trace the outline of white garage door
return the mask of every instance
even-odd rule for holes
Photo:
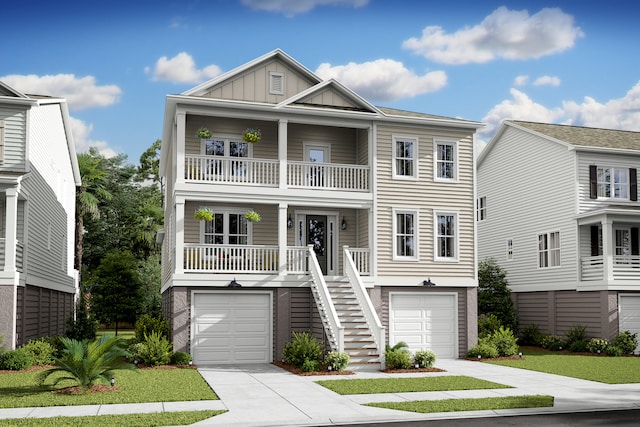
[[[390,297],[390,324],[389,341],[392,346],[400,341],[404,341],[412,352],[419,350],[430,350],[435,352],[438,358],[458,358],[457,329],[457,303],[456,295],[450,294],[432,294],[424,293],[420,294],[392,293]]]
[[[638,333],[640,337],[640,295],[619,295],[619,332],[629,331],[632,333]],[[637,354],[640,350],[640,345],[635,351]]]
[[[201,293],[195,292],[192,297],[192,355],[195,364],[265,363],[270,362],[271,346],[271,295],[267,293],[246,293],[242,292],[224,293]]]

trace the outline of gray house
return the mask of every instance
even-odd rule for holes
[[[280,359],[283,347],[293,332],[311,330],[329,348],[350,353],[352,362],[380,364],[385,344],[406,341],[412,349],[432,349],[442,358],[456,358],[476,342],[477,277],[474,237],[474,195],[473,136],[480,123],[470,121],[376,107],[334,79],[325,81],[278,49],[181,94],[166,96],[160,172],[166,183],[165,228],[160,236],[163,244],[163,310],[170,323],[175,350],[189,351],[197,364],[269,362]],[[260,129],[260,141],[243,137],[247,129]],[[213,217],[198,221],[193,213],[206,208]],[[262,220],[253,223],[247,212],[258,212]]]
[[[0,332],[7,347],[14,348],[33,338],[64,333],[65,322],[73,312],[78,276],[73,266],[75,221],[75,187],[81,183],[70,126],[66,100],[23,94],[0,82]]]
[[[563,335],[575,324],[585,325],[590,336],[612,339],[619,331],[640,332],[640,257],[638,233],[640,226],[640,205],[637,187],[637,170],[640,166],[640,132],[635,132],[506,120],[477,160],[477,187],[478,253],[480,261],[491,256],[508,272],[507,278],[514,296],[522,325],[536,324],[546,333]]]

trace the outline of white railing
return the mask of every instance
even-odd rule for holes
[[[370,298],[353,260],[353,256],[346,245],[343,249],[343,254],[344,272],[347,279],[355,294],[377,348],[378,353],[383,358],[386,339],[386,331],[377,314]]]
[[[370,267],[370,256],[371,252],[369,249],[359,248],[349,248],[349,253],[357,271],[359,272],[360,276],[367,276],[371,274]]]
[[[278,273],[278,246],[242,245],[215,245],[185,244],[184,249],[184,268],[186,272],[206,271],[213,272],[254,273]]]
[[[322,272],[313,249],[313,245],[308,245],[309,268],[312,278],[311,285],[311,289],[329,340],[330,346],[332,351],[344,352],[344,329],[341,324],[334,306]]]
[[[289,161],[287,171],[287,185],[293,187],[298,187],[331,190],[362,191],[369,191],[369,167],[359,165],[331,164],[308,162],[299,162]]]
[[[15,267],[17,272],[23,272],[24,247],[23,243],[19,240],[16,245],[16,263]],[[6,238],[0,238],[0,270],[4,269],[5,265],[6,243]]]
[[[218,157],[203,155],[185,155],[185,179],[189,180],[200,181],[215,183],[234,183],[278,187],[279,178],[279,162],[276,160],[269,160],[261,159]]]
[[[287,247],[287,264],[286,268],[288,274],[306,274],[308,271],[308,264],[307,260],[308,250],[306,246],[300,246],[296,247]]]
[[[617,255],[612,257],[612,274],[614,280],[640,280],[640,256],[621,256]],[[604,256],[581,257],[581,281],[595,281],[604,279]]]
[[[581,281],[593,281],[602,280],[604,272],[603,263],[603,256],[593,256],[581,258]]]

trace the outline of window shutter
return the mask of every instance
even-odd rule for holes
[[[589,175],[590,195],[590,199],[597,199],[597,166],[595,165],[590,165],[589,168]]]
[[[634,255],[640,255],[639,238],[639,231],[638,227],[632,227],[631,230],[631,254]]]
[[[629,168],[630,186],[630,200],[633,201],[637,201],[637,169],[633,168]]]
[[[591,256],[598,256],[599,254],[599,246],[598,242],[599,232],[599,227],[596,225],[592,225],[591,228]]]

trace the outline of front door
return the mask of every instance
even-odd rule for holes
[[[324,275],[327,275],[327,229],[327,215],[306,215],[306,245],[312,245],[322,271]]]

